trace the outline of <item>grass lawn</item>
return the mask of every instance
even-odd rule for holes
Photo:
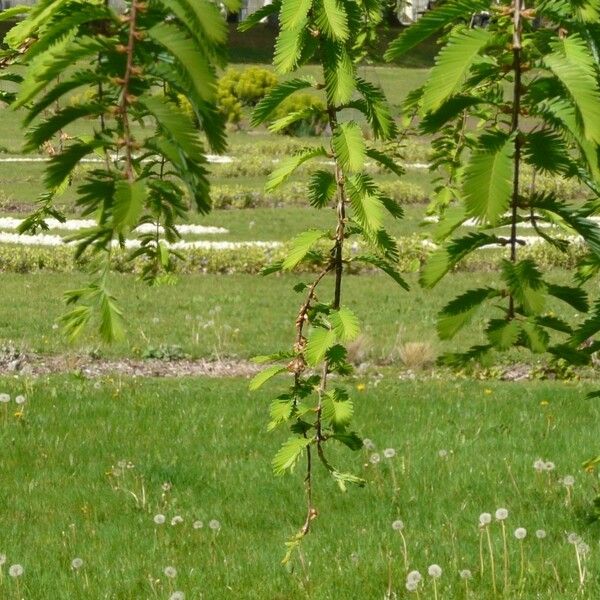
[[[101,348],[93,332],[81,338],[75,347],[68,346],[56,328],[55,319],[65,311],[61,298],[64,291],[75,288],[86,280],[83,275],[41,273],[32,276],[13,274],[0,274],[3,292],[0,296],[0,341],[46,354],[59,353],[71,350],[82,352],[93,350],[105,356],[141,356],[150,348],[178,346],[192,357],[235,357],[246,358],[289,348],[294,335],[294,320],[302,298],[291,289],[296,282],[308,280],[310,276],[293,275],[264,277],[247,275],[202,275],[181,277],[175,286],[148,287],[130,275],[113,276],[112,289],[123,306],[128,326],[127,341]],[[385,275],[349,276],[344,282],[343,302],[356,312],[364,326],[363,331],[368,360],[378,362],[391,360],[397,364],[399,344],[416,341],[429,343],[433,353],[481,342],[484,337],[485,321],[492,313],[483,313],[451,343],[438,341],[435,329],[436,315],[446,302],[467,289],[492,284],[494,273],[457,273],[443,280],[433,292],[419,288],[414,276],[407,277],[413,289],[407,294]],[[574,318],[574,310],[566,305],[553,304],[547,308],[557,311],[567,320]],[[531,353],[515,351],[502,360],[532,361]],[[567,283],[569,274],[557,271],[548,275],[548,281]],[[322,293],[324,299],[329,298],[331,281],[325,281]]]
[[[41,600],[167,598],[172,590],[184,591],[187,598],[300,599],[383,598],[390,577],[392,590],[404,599],[405,570],[400,536],[390,527],[395,518],[404,520],[409,567],[425,573],[428,565],[438,563],[444,571],[439,583],[440,598],[465,598],[457,570],[472,569],[471,598],[492,598],[489,560],[484,546],[484,576],[479,577],[479,513],[502,507],[508,508],[509,589],[504,598],[551,599],[600,598],[598,522],[589,522],[595,475],[582,473],[580,463],[596,450],[599,404],[585,400],[580,385],[539,383],[509,384],[383,381],[377,386],[366,380],[366,391],[354,393],[359,430],[381,448],[394,447],[397,456],[373,466],[366,451],[356,454],[332,452],[332,460],[367,478],[368,486],[342,494],[319,470],[316,485],[317,520],[292,574],[279,567],[285,538],[292,535],[303,519],[302,469],[285,479],[272,477],[269,462],[286,432],[265,435],[267,406],[277,384],[251,395],[244,380],[104,380],[96,383],[75,378],[54,378],[31,381],[10,378],[0,383],[1,391],[28,395],[23,418],[13,417],[15,404],[8,405],[8,416],[0,415],[0,439],[3,449],[0,524],[0,551],[8,556],[0,586],[1,598]],[[585,589],[578,595],[578,573],[574,547],[566,542],[566,532],[577,532],[591,547]],[[502,545],[499,524],[491,525],[498,587],[503,588]],[[519,526],[528,529],[524,547],[525,568],[522,593],[518,594],[520,564],[519,545],[511,533]],[[531,465],[539,457],[556,462],[555,472],[537,475]],[[15,580],[6,577],[6,568],[15,562],[25,567],[18,594]],[[576,477],[570,503],[559,479],[568,473]],[[162,573],[167,565],[177,568],[177,577],[170,581]],[[76,556],[85,562],[77,573],[69,566]],[[166,525],[153,525],[154,514],[166,514]],[[212,518],[221,522],[218,534],[207,527]],[[427,581],[421,597],[433,598],[431,583]],[[544,528],[547,539],[537,540],[534,531]],[[169,521],[178,514],[184,521],[173,527]],[[194,520],[203,520],[203,529],[193,529]],[[120,472],[120,460],[130,465]]]

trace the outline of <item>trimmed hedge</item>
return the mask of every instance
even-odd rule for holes
[[[243,247],[226,250],[189,249],[181,251],[186,261],[176,261],[176,272],[182,274],[231,274],[235,273],[256,274],[264,267],[286,256],[286,247],[274,248]],[[40,247],[11,245],[0,245],[0,272],[23,273],[50,272],[71,273],[85,270],[89,264],[88,257],[75,262],[73,246]],[[585,245],[578,243],[572,244],[569,251],[563,254],[548,244],[543,243],[519,249],[520,257],[533,257],[543,269],[558,268],[573,269],[578,261],[585,253]],[[419,235],[412,235],[398,240],[401,257],[398,264],[398,270],[405,273],[418,271],[432,250],[432,246],[425,243]],[[456,271],[491,271],[497,268],[501,250],[484,250],[473,255],[459,265]],[[112,252],[114,272],[140,274],[143,266],[142,259],[128,261],[128,251],[116,250]],[[361,263],[350,263],[349,273],[373,272],[373,269]],[[357,246],[350,246],[347,250],[348,258],[362,250]],[[307,264],[305,270],[312,270]]]

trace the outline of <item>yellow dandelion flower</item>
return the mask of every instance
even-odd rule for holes
[[[484,388],[484,394],[486,395],[490,395],[492,394],[492,390],[490,388],[486,388],[485,390]]]
[[[356,385],[356,388],[357,390],[362,392],[363,391],[366,389],[366,385],[364,383],[360,383]]]
[[[540,403],[541,406],[547,406],[549,405],[549,401],[547,400],[542,400]]]

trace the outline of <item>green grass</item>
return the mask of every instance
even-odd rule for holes
[[[265,434],[266,411],[275,387],[250,395],[245,380],[103,380],[99,383],[66,377],[30,381],[10,379],[0,383],[1,391],[28,394],[24,418],[0,415],[0,439],[3,449],[0,526],[0,551],[9,556],[0,590],[2,599],[59,600],[111,598],[116,600],[167,599],[171,588],[162,571],[169,564],[179,572],[172,586],[192,598],[297,599],[382,598],[387,588],[389,560],[392,590],[404,598],[404,571],[400,538],[390,525],[397,518],[404,520],[410,566],[424,573],[431,562],[441,565],[440,598],[464,598],[457,572],[464,567],[473,570],[473,598],[492,598],[488,563],[482,580],[479,576],[478,515],[504,506],[509,510],[510,598],[517,598],[519,551],[511,532],[520,525],[529,530],[525,544],[526,574],[522,599],[598,598],[598,523],[589,523],[594,476],[583,473],[579,465],[596,448],[599,405],[585,400],[581,386],[543,383],[505,384],[430,382],[365,381],[366,391],[354,393],[359,431],[373,440],[378,448],[395,447],[397,456],[374,467],[369,465],[367,453],[332,452],[333,461],[367,478],[367,487],[343,494],[317,469],[315,500],[319,513],[292,574],[277,565],[284,552],[283,543],[303,520],[302,467],[292,476],[274,478],[268,463],[286,433]],[[565,532],[578,532],[592,547],[584,593],[577,595],[577,568],[573,547],[565,541]],[[557,470],[548,477],[536,475],[531,465],[538,456],[556,462]],[[18,597],[14,581],[6,577],[7,566],[15,562],[26,567]],[[572,503],[565,506],[566,494],[558,479],[572,473],[576,479]],[[502,578],[500,528],[492,526],[499,586]],[[184,517],[181,525],[153,525],[154,514]],[[122,459],[134,465],[122,476],[109,475]],[[217,536],[205,526],[210,519],[219,519],[222,528]],[[84,559],[84,568],[76,574],[69,566],[74,556]],[[533,536],[540,527],[549,535],[542,543]],[[202,531],[191,528],[196,518],[205,522]],[[429,581],[421,597],[433,598]],[[164,494],[163,483],[172,485]]]
[[[249,357],[289,348],[293,338],[294,320],[302,298],[291,289],[295,283],[309,278],[297,275],[264,277],[245,275],[203,275],[182,277],[175,286],[148,287],[131,276],[115,275],[112,280],[112,290],[122,304],[127,320],[127,340],[98,350],[105,356],[140,356],[149,348],[164,346],[179,346],[192,357]],[[363,325],[363,333],[371,349],[369,360],[380,362],[392,357],[398,365],[397,351],[399,344],[416,341],[427,342],[436,353],[481,342],[484,338],[485,320],[492,312],[484,312],[452,342],[439,342],[435,330],[436,315],[443,305],[465,289],[491,284],[496,276],[492,273],[457,273],[443,280],[433,292],[419,288],[413,275],[407,278],[414,288],[408,294],[385,275],[349,276],[344,283],[343,301],[357,313]],[[33,276],[1,274],[3,293],[0,297],[0,341],[42,353],[84,352],[98,349],[98,340],[93,335],[83,336],[73,348],[64,341],[55,327],[55,320],[66,310],[60,298],[65,290],[75,288],[84,281],[85,276],[41,273]],[[567,320],[575,318],[574,311],[565,305],[549,305]],[[514,352],[503,360],[532,361],[532,356],[527,352]],[[567,282],[569,274],[556,271],[548,276],[549,281]],[[320,296],[325,299],[331,294],[330,282],[326,281]]]

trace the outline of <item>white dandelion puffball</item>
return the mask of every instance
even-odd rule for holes
[[[538,529],[535,533],[535,534],[538,539],[542,539],[546,538],[546,531],[543,529]]]
[[[563,478],[562,482],[565,487],[571,487],[573,486],[575,482],[575,478],[571,475],[567,475]]]
[[[171,525],[174,526],[175,526],[183,522],[183,518],[181,516],[177,515],[171,519]]]
[[[435,564],[433,564],[428,567],[428,574],[433,578],[437,578],[441,577],[442,573],[442,569],[439,565]]]
[[[514,532],[515,539],[522,540],[526,537],[527,533],[526,529],[522,527],[518,527]]]
[[[579,553],[583,556],[587,556],[589,554],[590,550],[590,546],[586,543],[582,541],[580,541],[577,545],[577,549]]]
[[[567,537],[567,541],[572,544],[576,544],[580,542],[580,536],[573,532],[571,533],[569,533]]]
[[[448,457],[448,451],[444,449],[440,449],[438,452],[438,457],[444,459]]]
[[[209,521],[209,528],[214,531],[219,531],[221,527],[221,523],[217,520],[215,519],[211,519],[213,520]]]
[[[18,564],[15,564],[11,565],[8,572],[11,577],[16,578],[22,576],[24,572],[24,569],[22,565]]]
[[[464,580],[468,580],[472,578],[472,572],[468,569],[464,569],[459,572],[460,578]]]
[[[180,591],[175,591],[170,595],[169,600],[185,600],[185,596],[184,592]]]
[[[555,468],[555,463],[551,461],[546,461],[544,466],[544,470],[548,472],[550,472],[554,470]]]
[[[1,393],[0,396],[0,403],[9,403],[10,401],[10,395],[6,393]]]
[[[392,458],[396,456],[396,452],[394,448],[386,448],[383,452],[384,457],[387,459],[388,459]]]
[[[495,513],[495,517],[497,521],[502,521],[508,518],[508,510],[504,508],[498,508]]]
[[[204,525],[202,521],[200,520],[196,520],[193,524],[193,529],[199,530],[197,529],[202,529]]]
[[[402,531],[404,528],[404,524],[402,520],[398,519],[399,520],[395,520],[392,524],[392,529],[396,531]]]
[[[480,526],[485,526],[491,523],[492,519],[492,517],[490,513],[485,512],[480,514],[479,518],[479,522]]]
[[[175,567],[171,566],[167,566],[166,568],[165,566],[164,572],[165,576],[171,579],[175,578],[177,574],[177,571]]]
[[[154,523],[158,525],[161,525],[165,523],[166,519],[165,515],[161,514],[156,514],[153,519]]]
[[[0,554],[0,566],[4,565],[6,562],[7,558],[5,554]]]
[[[368,450],[371,451],[375,449],[375,445],[371,439],[367,438],[366,437],[363,441],[363,447]]]
[[[71,563],[71,565],[72,569],[77,570],[81,568],[83,566],[84,562],[81,558],[74,558]]]
[[[377,453],[375,453],[371,455],[369,459],[372,464],[374,464],[374,465],[379,463],[381,459],[380,455]]]
[[[26,401],[26,397],[22,395],[19,395],[15,397],[15,400],[16,404],[21,405],[25,403]]]
[[[415,570],[408,572],[407,578],[407,582],[411,582],[417,584],[421,582],[422,580],[422,576],[419,571]]]
[[[413,592],[417,591],[418,587],[418,582],[410,580],[406,582],[405,586],[407,591],[409,592]]]
[[[546,462],[542,459],[538,459],[534,462],[533,466],[535,470],[539,473],[543,472],[545,469]]]

